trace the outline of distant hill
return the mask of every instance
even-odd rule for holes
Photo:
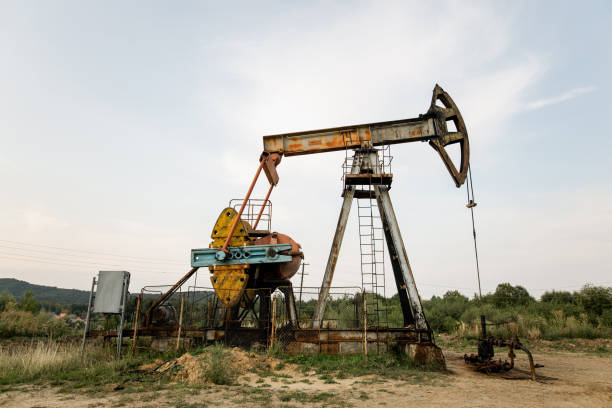
[[[0,278],[0,294],[5,293],[12,294],[16,299],[20,299],[26,291],[31,290],[39,302],[47,304],[50,303],[54,304],[64,303],[77,305],[82,304],[88,305],[90,292],[88,291],[73,289],[66,289],[49,286],[31,284],[27,282],[10,278]],[[155,299],[160,295],[158,294],[144,294],[144,301]],[[195,296],[201,296],[205,294],[212,293],[211,291],[197,291]],[[133,299],[139,292],[129,294]]]
[[[66,303],[77,304],[87,304],[89,300],[89,291],[73,289],[66,289],[49,286],[31,284],[27,282],[10,278],[0,278],[0,293],[7,293],[11,294],[16,298],[21,298],[26,291],[31,290],[32,292],[40,302]]]

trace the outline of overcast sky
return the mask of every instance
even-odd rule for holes
[[[612,61],[612,2],[521,1],[495,2],[304,2],[0,1],[0,276],[60,287],[87,289],[99,269],[124,269],[132,272],[132,293],[147,285],[175,283],[189,268],[189,249],[208,246],[215,219],[231,198],[242,198],[256,169],[264,135],[418,116],[427,110],[434,85],[438,83],[455,99],[469,131],[476,206],[475,213],[484,292],[503,282],[523,285],[536,296],[549,289],[575,290],[587,282],[612,285],[612,217],[610,104]],[[394,178],[391,195],[419,290],[424,299],[455,289],[472,296],[477,287],[470,219],[465,188],[456,189],[437,153],[424,142],[392,146]],[[273,195],[273,229],[289,235],[302,245],[308,265],[305,285],[320,285],[340,206],[342,152],[284,158],[279,168],[280,182]],[[354,206],[335,276],[334,285],[360,286],[359,250]],[[254,194],[263,197],[268,184],[263,177]],[[387,295],[396,292],[388,266]],[[201,271],[198,284],[208,284],[208,271]]]

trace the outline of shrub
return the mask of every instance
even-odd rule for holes
[[[48,336],[55,338],[75,333],[76,328],[71,327],[66,319],[57,319],[52,313],[42,312],[35,314],[27,311],[19,310],[8,310],[0,313],[0,337],[8,338],[17,336],[32,337]]]
[[[16,303],[14,298],[11,294],[7,293],[4,293],[0,294],[0,312],[2,312],[10,308],[13,308]]]
[[[429,301],[423,302],[426,315],[429,323],[434,331],[450,332],[456,329],[461,316],[470,305],[469,299],[461,294],[457,291],[449,291],[444,294],[442,298],[434,297]]]
[[[610,308],[606,310],[602,313],[601,321],[601,324],[606,327],[612,327],[612,308]]]
[[[222,344],[216,344],[208,348],[208,366],[205,367],[204,374],[206,380],[218,385],[232,385],[235,379],[233,373],[231,370],[231,364],[229,363],[228,354]]]
[[[498,307],[526,305],[534,300],[525,288],[519,285],[513,286],[508,283],[503,283],[498,285],[491,298],[492,303]]]
[[[589,285],[585,285],[577,295],[580,303],[584,309],[589,315],[591,322],[595,322],[597,318],[603,315],[604,311],[612,309],[612,287],[601,287]]]
[[[25,292],[22,299],[17,303],[17,309],[32,313],[38,313],[40,309],[40,304],[30,289],[29,291]]]
[[[545,292],[541,297],[541,302],[548,303],[552,303],[558,305],[577,304],[577,297],[573,294],[567,291],[554,291],[549,292]]]

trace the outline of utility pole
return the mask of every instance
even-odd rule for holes
[[[305,275],[307,275],[305,272],[305,266],[310,264],[304,262],[303,261],[301,265],[302,267],[301,271],[300,284],[300,290],[298,304],[298,314],[297,318],[299,323],[300,312],[301,312],[302,301],[303,281]]]

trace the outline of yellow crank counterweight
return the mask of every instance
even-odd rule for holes
[[[248,281],[248,276],[247,272],[249,265],[247,264],[243,264],[239,265],[233,265],[213,266],[213,273],[211,277],[211,281],[217,295],[225,307],[233,307],[238,304],[245,289]]]
[[[214,289],[219,299],[226,308],[234,307],[240,300],[248,282],[249,274],[248,276],[249,264],[240,264],[238,265],[212,265],[208,267],[211,273],[211,281]],[[227,207],[220,214],[216,222],[211,235],[213,241],[209,247],[212,248],[222,248],[227,238],[232,225],[238,214],[234,208]],[[247,245],[254,240],[247,234],[251,226],[240,218],[228,244],[233,247]]]

